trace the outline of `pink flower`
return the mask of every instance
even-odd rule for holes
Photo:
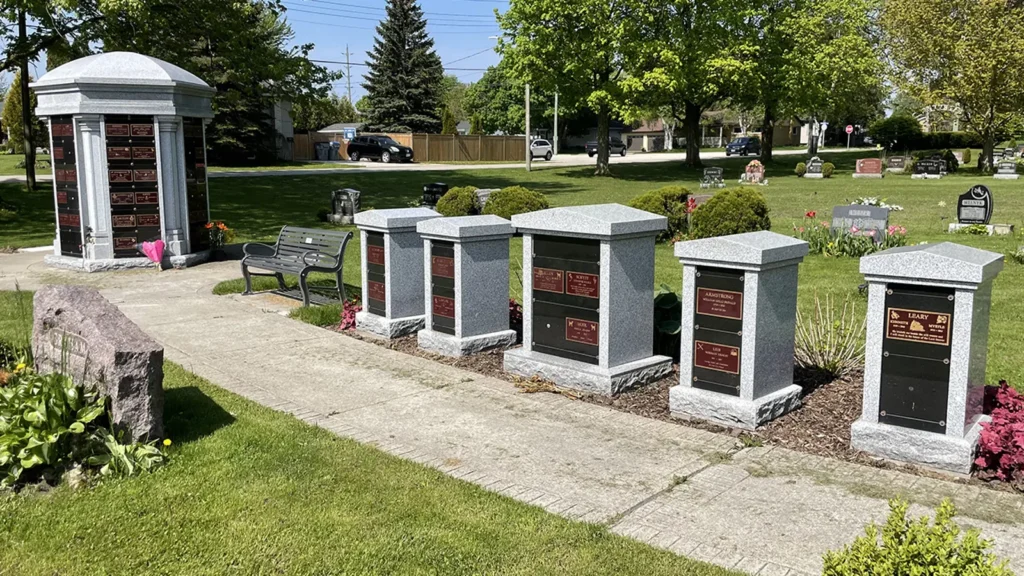
[[[830,227],[830,223],[826,221],[822,221],[820,225],[824,228],[828,228]]]
[[[860,230],[856,226],[852,226],[849,231],[853,234],[857,234]]]
[[[875,230],[870,230],[866,233],[870,236],[873,237],[875,236],[877,231]]]
[[[804,227],[800,227],[799,230],[799,232],[803,233],[805,231]]]

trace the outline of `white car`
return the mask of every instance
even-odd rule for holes
[[[553,153],[552,145],[546,140],[539,139],[533,141],[530,147],[531,155],[531,159],[542,158],[549,162],[552,159]]]

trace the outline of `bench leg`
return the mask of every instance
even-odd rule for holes
[[[284,291],[287,289],[283,275],[283,274],[279,273],[275,273],[275,278],[277,279],[279,286],[280,291]]]
[[[245,289],[242,295],[251,295],[253,294],[252,290],[251,277],[248,269],[246,263],[243,262],[241,265],[242,272],[245,283]]]
[[[298,281],[303,300],[303,307],[308,307],[310,304],[310,299],[309,288],[308,288],[306,275],[307,274],[303,273],[298,276]]]

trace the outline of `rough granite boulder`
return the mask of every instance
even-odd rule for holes
[[[117,308],[92,288],[60,285],[46,287],[35,293],[34,300],[33,352],[37,370],[44,373],[62,369],[77,381],[93,385],[111,399],[112,423],[125,433],[125,440],[139,441],[152,440],[163,436],[163,348],[129,319]]]

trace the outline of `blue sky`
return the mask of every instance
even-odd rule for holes
[[[377,22],[384,17],[386,0],[282,0],[287,10],[286,17],[295,33],[295,44],[315,43],[312,59],[345,62],[346,43],[351,54],[352,70],[352,95],[356,102],[365,92],[361,85],[367,57],[366,52],[372,48]],[[503,12],[508,6],[507,0],[419,0],[428,22],[428,30],[435,42],[435,49],[449,74],[457,75],[462,82],[473,82],[480,78],[485,68],[498,62],[499,56],[492,51],[496,41],[488,37],[498,35],[499,30],[493,15],[495,8]],[[347,89],[346,79],[334,83],[335,92],[345,96]],[[344,70],[344,64],[322,64],[333,70]]]

